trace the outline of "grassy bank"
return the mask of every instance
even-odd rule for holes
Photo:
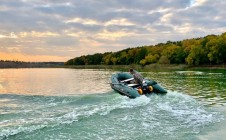
[[[58,63],[60,62],[0,62],[0,68],[63,68],[82,69],[108,69],[120,71],[127,71],[130,69],[128,68],[133,68],[139,71],[156,71],[175,70],[200,70],[204,69],[206,70],[217,69],[224,70],[226,69],[226,65],[209,65],[193,66],[182,64],[152,64],[144,66],[138,65],[95,65],[63,65],[63,63],[62,62]]]
[[[115,70],[128,71],[129,68],[133,68],[139,71],[148,71],[152,70],[156,71],[173,70],[191,70],[208,69],[226,69],[226,66],[222,65],[212,65],[194,66],[186,65],[178,64],[180,65],[172,64],[153,64],[144,66],[138,65],[72,65],[62,66],[65,68],[83,69],[111,69]]]

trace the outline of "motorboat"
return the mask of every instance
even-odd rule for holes
[[[156,82],[152,80],[148,79],[143,79],[143,84],[142,86],[140,85],[134,80],[133,75],[132,75],[128,72],[117,72],[119,73],[112,74],[112,75],[110,78],[110,84],[111,88],[115,90],[117,92],[122,95],[127,96],[130,98],[134,98],[138,97],[142,95],[149,95],[154,93],[157,94],[165,94],[168,92],[163,88]]]

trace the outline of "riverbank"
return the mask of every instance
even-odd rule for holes
[[[193,66],[181,64],[175,65],[177,64],[152,64],[144,66],[138,65],[66,65],[61,67],[66,68],[83,69],[111,69],[122,70],[124,71],[130,69],[128,68],[133,68],[137,70],[142,71],[157,70],[155,71],[164,70],[190,70],[207,69],[226,69],[226,66],[224,65],[209,65]]]
[[[134,64],[130,65],[64,65],[64,63],[62,62],[15,62],[9,61],[11,62],[6,62],[0,61],[0,69],[3,68],[63,68],[82,69],[110,69],[117,70],[126,71],[130,68],[133,68],[140,71],[148,71],[152,70],[156,71],[167,70],[190,70],[209,69],[226,69],[226,65],[206,65],[194,66],[182,64],[152,64],[144,66]]]

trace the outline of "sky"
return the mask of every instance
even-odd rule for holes
[[[160,43],[164,43],[168,41],[178,41],[190,38],[203,37],[212,34],[219,35],[226,32],[226,14],[225,10],[226,4],[226,0],[0,0],[0,60],[13,60],[33,62],[50,61],[64,62],[72,58],[83,55],[108,52],[115,52],[123,49],[148,45],[154,45]]]

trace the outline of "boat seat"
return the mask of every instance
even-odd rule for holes
[[[123,83],[126,82],[134,80],[134,78],[130,78],[125,80],[119,81]]]
[[[139,84],[128,84],[127,86],[131,87],[135,86],[139,86]]]

